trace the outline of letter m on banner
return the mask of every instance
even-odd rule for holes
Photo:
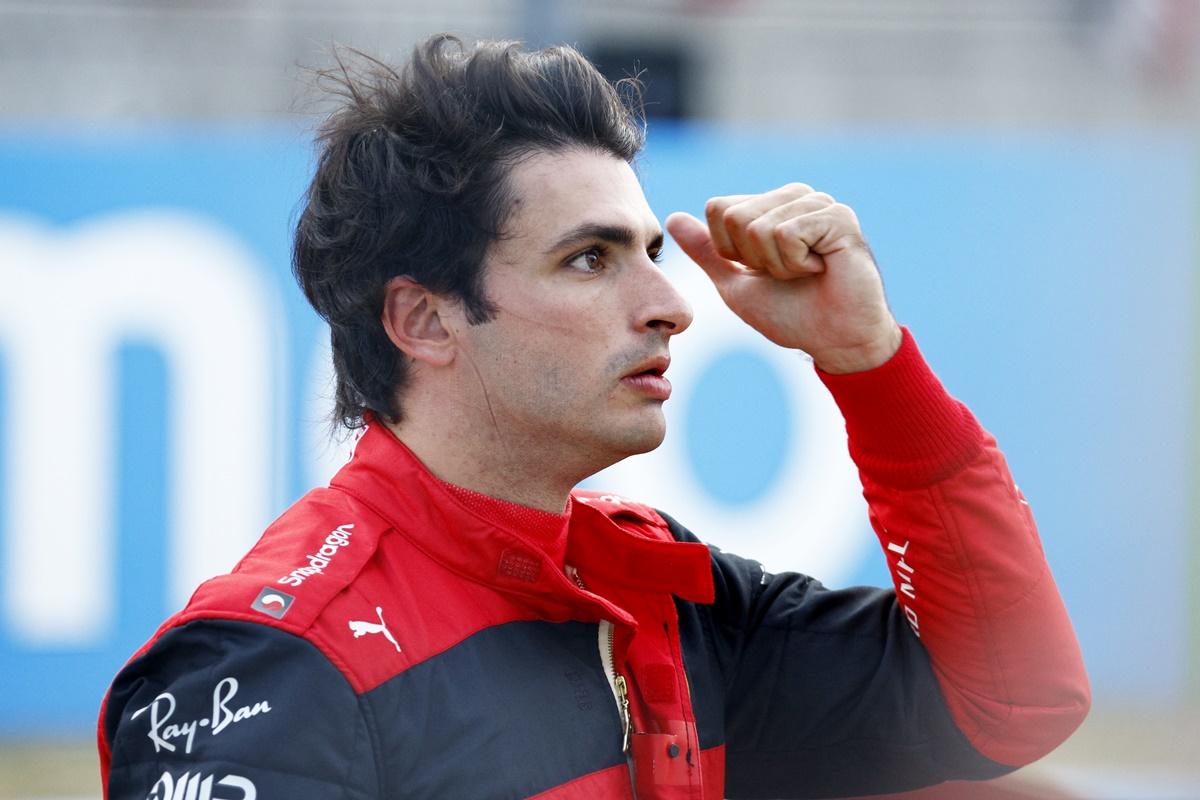
[[[273,298],[261,282],[262,270],[236,240],[215,225],[192,215],[155,211],[99,218],[67,230],[0,216],[0,362],[4,387],[0,519],[3,541],[0,610],[4,627],[16,640],[34,648],[97,645],[113,632],[116,590],[115,475],[121,467],[115,454],[115,352],[124,340],[148,341],[163,354],[170,382],[168,516],[171,522],[165,583],[170,607],[181,605],[199,581],[230,568],[269,519],[273,356]]]

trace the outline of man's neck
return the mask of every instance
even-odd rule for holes
[[[457,429],[451,432],[434,425],[423,425],[405,421],[388,427],[436,477],[443,481],[495,498],[555,514],[562,514],[567,506],[570,492],[583,476],[564,475],[543,457],[538,446],[521,446],[526,443],[505,440],[494,432]]]

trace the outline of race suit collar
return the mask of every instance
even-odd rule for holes
[[[559,515],[492,497],[439,479],[442,488],[455,497],[465,506],[479,515],[494,521],[499,527],[521,532],[544,550],[554,563],[560,565],[564,564],[567,539],[567,528],[570,520],[572,500],[568,499],[566,510]]]
[[[491,498],[441,481],[385,426],[369,416],[351,459],[333,478],[329,485],[359,498],[435,561],[483,582],[525,594],[540,595],[576,607],[591,605],[595,618],[620,619],[629,616],[606,601],[580,589],[564,572],[567,562],[584,574],[602,573],[635,590],[671,593],[696,602],[710,602],[713,591],[710,556],[705,545],[675,542],[656,513],[646,507],[628,503],[606,506],[594,493],[576,492],[563,515],[549,514]]]

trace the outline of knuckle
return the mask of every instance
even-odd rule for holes
[[[811,214],[801,214],[796,216],[792,216],[781,222],[776,226],[780,236],[787,238],[801,238],[804,231],[812,226],[814,219]]]
[[[793,221],[791,224],[783,224],[776,227],[773,234],[776,245],[781,258],[790,268],[798,267],[806,257],[810,247],[803,235],[802,228]]]
[[[724,211],[723,219],[726,229],[732,231],[745,229],[752,224],[754,218],[751,212],[734,206]]]
[[[832,196],[824,192],[815,191],[808,195],[806,199],[810,199],[821,202],[827,205],[834,205],[838,203]]]
[[[801,243],[798,247],[790,250],[781,251],[781,259],[787,268],[794,273],[805,271],[805,264],[809,255],[809,249]]]
[[[831,210],[844,219],[846,219],[857,223],[857,216],[851,207],[839,202],[835,202],[830,207]]]
[[[869,245],[865,238],[860,234],[856,234],[849,238],[849,246],[853,249],[870,255],[873,261],[874,257]]]
[[[746,227],[746,232],[749,237],[757,241],[766,242],[771,240],[774,232],[777,228],[772,221],[764,218],[760,218],[749,223]]]
[[[794,277],[799,274],[801,274],[805,271],[802,257],[801,259],[794,256],[785,256],[783,258],[784,269],[788,272],[789,277]]]
[[[790,182],[784,186],[785,191],[798,196],[801,195],[806,195],[814,191],[810,185],[800,182]]]

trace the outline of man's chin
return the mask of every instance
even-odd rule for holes
[[[646,420],[640,425],[629,428],[621,443],[622,458],[649,452],[658,448],[664,442],[667,429],[665,419],[659,410],[656,420]]]
[[[591,442],[591,474],[598,472],[629,457],[653,451],[663,443],[667,430],[666,421],[660,408],[654,409],[641,409],[637,414],[615,419],[601,429],[593,428]]]

